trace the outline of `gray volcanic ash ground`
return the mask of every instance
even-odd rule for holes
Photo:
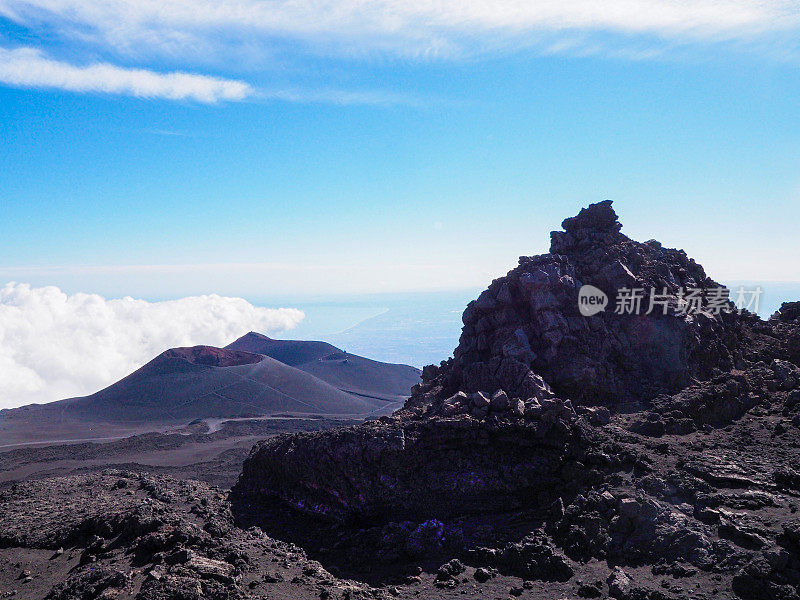
[[[495,281],[464,311],[462,336],[452,358],[426,368],[401,411],[365,423],[271,436],[252,447],[231,490],[135,468],[39,479],[8,486],[0,496],[0,590],[24,598],[244,599],[249,598],[615,598],[619,600],[716,599],[800,599],[800,303],[787,303],[768,321],[737,311],[715,312],[705,300],[691,315],[680,310],[682,288],[713,289],[718,284],[684,252],[626,238],[609,201],[590,206],[553,233],[550,254],[521,258],[519,266]],[[588,283],[612,296],[621,287],[667,290],[665,314],[617,314],[610,310],[587,318],[578,313],[578,290]]]

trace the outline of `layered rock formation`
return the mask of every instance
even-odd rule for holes
[[[501,511],[535,504],[552,502],[567,488],[573,488],[590,477],[581,461],[592,432],[577,420],[573,409],[562,401],[552,400],[534,417],[513,421],[485,423],[474,419],[453,419],[437,418],[413,419],[387,418],[362,426],[331,431],[329,435],[281,436],[255,450],[245,464],[241,479],[242,486],[250,492],[266,497],[274,495],[297,510],[326,519],[343,520],[375,519],[388,520],[443,518],[469,512]]]

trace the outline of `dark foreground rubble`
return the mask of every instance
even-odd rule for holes
[[[258,528],[238,525],[227,493],[203,483],[127,471],[109,470],[103,472],[19,483],[0,494],[0,598],[62,600],[193,600],[320,599],[465,598],[501,598],[544,591],[540,583],[505,574],[505,564],[512,565],[529,560],[531,549],[540,547],[523,543],[490,560],[497,567],[475,568],[453,559],[442,563],[423,559],[401,579],[374,586],[333,574],[294,543],[273,538]],[[563,582],[567,574],[555,561],[557,579],[547,589],[567,594],[575,582]],[[418,541],[441,538],[437,526],[427,526],[417,531]],[[597,578],[593,564],[584,571]]]
[[[229,600],[249,598],[270,598],[373,597],[367,585],[335,579],[300,549],[291,544],[269,538],[257,528],[236,528],[226,493],[202,483],[131,472],[110,470],[104,472],[20,483],[0,494],[0,597],[58,600],[135,598],[141,600]]]

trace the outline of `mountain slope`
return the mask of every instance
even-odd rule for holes
[[[311,341],[275,340],[261,334],[250,332],[226,347],[226,349],[260,354],[273,358],[311,374],[337,388],[353,394],[395,401],[403,400],[409,396],[411,387],[420,381],[420,371],[408,365],[383,363],[348,353],[328,343]]]
[[[315,361],[335,353],[342,353],[340,349],[326,342],[291,340],[277,340],[255,332],[249,332],[227,346],[226,349],[248,352],[268,356],[291,366],[296,367]]]
[[[69,439],[92,439],[130,434],[162,425],[184,423],[194,419],[252,417],[279,414],[317,415],[358,418],[391,412],[394,407],[389,401],[405,398],[398,395],[400,384],[390,378],[395,387],[382,388],[373,370],[366,369],[368,394],[349,393],[313,374],[265,355],[239,350],[197,346],[168,350],[125,378],[90,396],[69,399],[42,405],[33,405],[0,412],[0,445]],[[348,371],[351,378],[340,377],[353,384],[357,377],[357,370]],[[326,366],[322,370],[337,371]]]

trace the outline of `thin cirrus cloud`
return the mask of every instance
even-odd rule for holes
[[[161,73],[149,70],[122,68],[105,62],[79,66],[50,58],[40,50],[28,47],[10,49],[0,48],[0,83],[15,87],[43,89],[56,89],[73,92],[92,92],[171,100],[188,100],[211,104],[249,99],[274,100],[286,102],[312,104],[320,103],[343,105],[417,105],[420,101],[411,95],[377,91],[290,88],[280,89],[258,89],[242,81],[181,72]]]
[[[96,92],[175,100],[192,100],[205,103],[242,100],[254,94],[253,88],[245,82],[180,72],[160,73],[148,70],[123,68],[106,63],[98,63],[82,66],[78,66],[50,58],[38,49],[25,47],[10,49],[0,48],[0,82],[17,87],[52,88],[76,92]]]
[[[254,38],[297,39],[311,46],[342,47],[359,52],[377,50],[430,55],[460,53],[472,47],[488,48],[527,43],[531,35],[571,32],[607,32],[628,35],[650,35],[665,39],[711,40],[749,38],[767,33],[796,30],[799,21],[795,1],[777,0],[604,0],[243,0],[0,0],[0,15],[26,26],[45,25],[84,39],[91,39],[119,50],[133,51],[144,46],[150,51],[160,46],[172,53],[180,49],[201,48],[218,43],[251,43]]]
[[[37,287],[13,282],[0,287],[0,409],[38,402],[45,402],[92,393],[123,377],[170,347],[204,344],[222,346],[251,330],[269,334],[276,334],[294,327],[305,317],[300,310],[289,308],[273,309],[255,306],[241,298],[204,295],[159,302],[150,302],[133,298],[107,299],[96,294],[79,293],[68,295],[55,286]]]

